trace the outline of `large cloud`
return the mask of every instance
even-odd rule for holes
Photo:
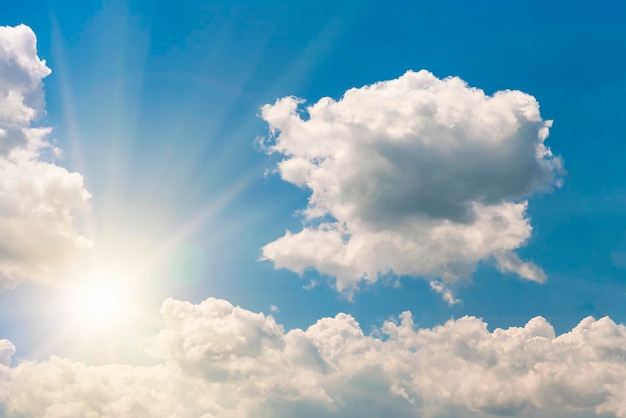
[[[398,274],[440,278],[448,282],[471,275],[478,261],[494,257],[501,271],[511,271],[526,279],[543,282],[546,274],[534,264],[520,260],[514,251],[527,241],[532,229],[526,215],[527,197],[536,191],[548,189],[559,182],[560,162],[544,144],[551,122],[542,120],[537,101],[531,96],[518,91],[500,91],[490,96],[455,77],[439,79],[427,71],[409,72],[397,79],[347,91],[339,101],[325,97],[304,110],[300,109],[303,100],[293,97],[282,98],[272,105],[263,106],[261,116],[269,124],[272,135],[265,143],[267,151],[285,156],[277,167],[282,179],[311,191],[308,206],[304,209],[305,225],[301,232],[287,234],[263,248],[263,257],[273,261],[277,268],[285,268],[301,273],[308,267],[335,278],[338,289],[352,291],[361,279],[371,282],[392,271]]]
[[[60,157],[60,150],[45,139],[51,129],[32,127],[33,123],[44,112],[43,101],[42,79],[50,73],[44,62],[38,58],[36,48],[36,37],[29,27],[22,25],[15,27],[0,27],[0,288],[10,286],[23,278],[41,279],[65,262],[74,253],[90,243],[75,231],[72,225],[72,211],[85,208],[89,193],[84,189],[82,177],[77,173],[71,173],[53,162]]]
[[[360,417],[364,416],[425,417],[550,416],[555,417],[590,416],[603,413],[626,418],[626,326],[617,325],[608,318],[587,318],[569,332],[556,337],[551,325],[541,317],[534,318],[524,327],[489,331],[482,319],[464,317],[431,329],[415,329],[410,312],[403,313],[398,320],[388,321],[372,335],[366,335],[352,316],[344,314],[321,319],[306,330],[296,329],[286,332],[272,317],[233,306],[226,301],[211,298],[199,304],[168,299],[162,308],[165,326],[150,344],[151,352],[163,362],[149,368],[123,365],[90,366],[55,357],[43,362],[24,361],[13,366],[8,365],[15,349],[7,340],[0,341],[0,410],[8,417],[56,417],[79,416],[122,417],[204,417],[227,418],[262,417]]]

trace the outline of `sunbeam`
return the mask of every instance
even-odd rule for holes
[[[375,0],[259,1],[85,1],[0,1],[0,418],[98,417],[103,418],[356,418],[367,417],[484,418],[502,416],[521,418],[626,418],[626,262],[625,140],[626,2],[565,4],[557,2],[387,2]]]

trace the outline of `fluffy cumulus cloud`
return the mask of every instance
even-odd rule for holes
[[[61,265],[74,253],[89,244],[86,238],[77,233],[72,226],[72,212],[85,208],[89,193],[84,189],[82,176],[53,163],[60,157],[61,151],[46,139],[51,129],[32,126],[44,111],[43,80],[51,71],[37,55],[35,34],[25,25],[15,27],[0,27],[0,288],[10,286],[25,278],[40,279],[48,275],[51,270]]]
[[[626,328],[607,319],[586,318],[570,332],[557,336],[549,323],[541,317],[532,318],[524,327],[489,331],[485,322],[473,317],[464,317],[430,329],[416,329],[409,311],[385,323],[371,335],[365,334],[355,319],[345,314],[321,319],[309,328],[287,331],[270,316],[236,307],[225,301],[212,298],[197,304],[169,299],[163,305],[164,328],[149,342],[150,351],[161,362],[148,368],[120,365],[90,366],[55,357],[45,361],[10,362],[16,348],[7,340],[0,340],[0,412],[7,417],[192,417],[234,418],[255,417],[361,417],[365,416],[424,417],[553,417],[626,416]]]
[[[543,282],[546,276],[538,266],[520,259],[514,252],[530,238],[532,228],[526,213],[528,196],[559,184],[560,160],[544,145],[551,123],[542,119],[536,98],[519,91],[500,91],[490,96],[455,77],[440,79],[425,70],[418,72],[408,72],[397,79],[348,90],[339,101],[326,97],[303,109],[301,98],[286,97],[262,108],[261,117],[270,125],[271,136],[265,142],[266,151],[284,156],[276,168],[283,180],[312,191],[304,213],[305,223],[301,232],[289,232],[263,248],[263,258],[274,261],[276,268],[286,268],[300,273],[309,267],[335,278],[338,290],[352,291],[360,281],[372,282],[389,273],[436,278],[448,283],[470,276],[479,260],[494,259],[501,271],[512,272],[528,280]]]

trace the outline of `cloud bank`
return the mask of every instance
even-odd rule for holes
[[[307,329],[286,330],[271,317],[236,307],[224,300],[210,298],[199,304],[169,299],[162,304],[163,328],[148,344],[149,350],[161,363],[148,367],[121,365],[90,366],[55,357],[40,362],[26,361],[10,366],[16,348],[6,340],[0,341],[0,410],[5,417],[35,416],[48,418],[74,416],[127,417],[181,417],[186,416],[224,418],[263,417],[360,417],[364,416],[425,417],[477,417],[500,416],[535,417],[589,417],[597,413],[626,418],[626,327],[614,323],[608,318],[596,319],[588,317],[568,333],[556,337],[552,326],[542,317],[533,318],[523,327],[489,331],[485,322],[475,317],[464,317],[430,329],[416,329],[409,311],[385,323],[371,335],[366,335],[353,317],[345,314],[321,319]]]
[[[324,98],[302,110],[303,99],[287,97],[262,107],[261,116],[269,125],[271,134],[265,143],[266,150],[284,157],[276,168],[282,179],[312,192],[303,212],[305,221],[302,231],[290,232],[263,247],[262,256],[277,266],[301,273],[309,267],[336,279],[337,290],[352,292],[361,281],[372,282],[389,273],[434,278],[449,283],[471,275],[479,261],[494,258],[500,271],[514,273],[525,279],[543,282],[547,276],[533,263],[520,260],[515,251],[529,239],[532,228],[526,213],[528,196],[559,184],[561,161],[543,144],[552,122],[541,119],[536,98],[519,91],[500,91],[490,96],[455,77],[440,79],[424,70],[417,72],[410,71],[396,79],[346,91],[341,99]]]
[[[71,172],[53,162],[61,156],[61,150],[45,139],[51,132],[50,128],[33,127],[34,123],[44,112],[43,78],[50,74],[50,70],[37,55],[35,34],[25,24],[15,27],[0,27],[0,288],[12,286],[21,279],[41,279],[47,276],[51,270],[60,266],[77,251],[88,246],[90,242],[75,231],[72,225],[72,212],[85,209],[89,194],[84,188],[82,175]]]

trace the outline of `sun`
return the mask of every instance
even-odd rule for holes
[[[76,322],[94,328],[109,327],[122,322],[129,311],[128,291],[120,281],[99,279],[83,283],[75,288],[72,293],[71,302],[72,317]]]

